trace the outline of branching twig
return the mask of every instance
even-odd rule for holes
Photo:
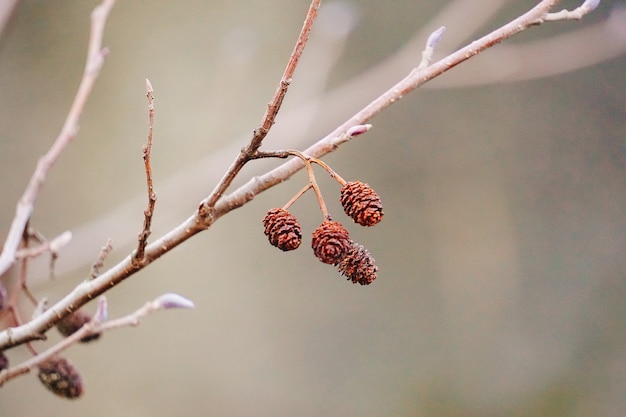
[[[149,109],[149,125],[147,141],[143,148],[143,157],[145,168],[147,186],[148,202],[148,206],[144,213],[144,220],[142,232],[138,236],[138,246],[133,259],[133,263],[139,265],[143,260],[148,238],[151,233],[151,224],[156,202],[156,194],[154,191],[152,175],[151,158],[154,118],[154,92],[150,81],[146,79],[147,96]]]
[[[559,12],[553,13],[548,13],[545,18],[546,21],[567,20],[579,20],[585,15],[589,13],[599,6],[600,0],[585,0],[583,4],[579,7],[571,11],[563,10]]]
[[[35,247],[30,248],[25,248],[17,250],[15,254],[15,259],[29,258],[33,258],[49,252],[54,254],[58,252],[61,248],[69,244],[72,238],[72,233],[69,231],[65,231],[60,235],[50,241],[44,241],[39,245]]]
[[[6,330],[0,333],[0,350],[21,344],[34,339],[44,333],[58,321],[90,300],[105,292],[137,271],[196,234],[212,225],[218,218],[250,201],[259,193],[287,179],[305,165],[300,159],[293,159],[259,177],[255,177],[229,195],[221,196],[246,161],[246,156],[241,160],[241,154],[236,163],[231,167],[214,192],[206,199],[202,201],[200,209],[181,224],[145,248],[144,262],[139,266],[134,264],[130,255],[110,269],[91,281],[84,281],[47,311],[24,325]],[[438,62],[419,70],[416,68],[407,76],[325,137],[303,152],[307,156],[318,158],[334,150],[340,145],[355,136],[349,132],[361,132],[365,123],[404,96],[425,83],[492,46],[532,26],[545,22],[550,11],[559,0],[544,0],[528,12],[489,34],[475,41]]]
[[[505,42],[490,50],[490,59],[477,59],[460,71],[452,71],[421,87],[433,90],[539,79],[559,75],[623,56],[626,51],[626,38],[619,38],[620,29],[626,25],[626,9],[619,4],[607,5],[609,14],[596,22],[589,21],[585,24],[563,24],[561,33],[522,42]],[[392,80],[399,79],[398,71],[414,66],[421,45],[429,35],[420,29],[398,51],[367,70],[299,104],[281,109],[280,125],[272,129],[273,143],[284,143],[284,147],[303,149],[311,143],[311,137],[304,139],[315,109],[325,109],[315,117],[315,132],[335,117],[338,109],[346,109],[344,103],[365,103],[374,92],[381,91]],[[213,151],[194,163],[189,164],[162,182],[160,194],[175,194],[181,183],[186,183],[187,194],[164,202],[168,211],[160,214],[174,223],[187,214],[189,205],[195,205],[209,186],[213,187],[224,174],[223,163],[239,153],[241,146],[249,141],[249,134],[232,137],[228,144]],[[98,249],[92,237],[97,229],[104,237],[110,229],[125,230],[132,229],[136,223],[136,205],[144,203],[140,195],[117,204],[109,211],[73,228],[75,243],[55,267],[60,274],[91,266],[93,255]],[[474,33],[496,15],[499,8],[493,3],[476,2],[471,5],[465,0],[456,0],[449,3],[431,18],[431,22],[445,23],[449,30],[436,55],[443,56],[442,51],[457,45],[470,34]],[[130,234],[116,239],[116,247],[136,246],[136,235]],[[31,275],[28,280],[33,287],[44,282],[43,274]],[[264,173],[256,165],[251,171],[256,175]],[[314,43],[306,47],[321,48]],[[429,27],[437,27],[432,23],[427,23]]]
[[[199,209],[199,218],[205,218],[208,220],[207,227],[211,224],[211,212],[214,206],[246,163],[252,159],[252,155],[260,148],[263,140],[269,132],[274,122],[285,96],[294,73],[309,37],[312,26],[317,16],[321,0],[312,0],[310,5],[302,28],[293,51],[286,66],[276,91],[268,105],[260,126],[254,130],[253,136],[248,146],[242,150],[237,158],[229,168],[218,184],[208,197],[201,202]]]
[[[34,209],[34,204],[41,188],[50,170],[63,151],[76,136],[79,120],[87,100],[107,54],[107,50],[102,48],[102,41],[105,24],[109,13],[116,0],[103,0],[102,4],[95,8],[91,15],[91,30],[86,63],[83,76],[77,92],[62,129],[52,146],[44,156],[40,158],[34,173],[24,193],[17,204],[16,213],[3,247],[3,251],[0,255],[0,277],[4,274],[16,260],[15,256],[21,236]]]
[[[152,301],[148,302],[142,307],[128,315],[114,320],[106,321],[107,311],[107,303],[104,297],[100,298],[97,310],[92,320],[87,323],[71,335],[63,339],[58,343],[28,360],[7,370],[0,372],[0,387],[6,382],[16,377],[27,373],[37,366],[53,356],[80,342],[84,338],[107,331],[130,326],[135,326],[139,325],[141,319],[149,314],[162,309],[181,308],[194,308],[193,302],[177,294],[169,293],[161,296]]]

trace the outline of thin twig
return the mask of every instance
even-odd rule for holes
[[[103,0],[101,4],[95,8],[91,15],[91,29],[86,63],[82,79],[77,92],[62,129],[55,141],[46,154],[39,159],[37,166],[24,193],[17,204],[16,213],[3,247],[3,251],[0,255],[0,277],[4,274],[16,260],[15,255],[22,234],[34,209],[34,204],[43,185],[51,169],[63,151],[75,137],[78,130],[78,125],[81,115],[96,79],[104,62],[107,50],[102,48],[102,41],[105,24],[110,11],[116,0]]]
[[[305,165],[311,186],[313,189],[321,211],[324,219],[330,220],[331,219],[320,189],[315,177],[313,169],[312,170],[311,160],[307,158],[305,161]]]
[[[108,238],[106,242],[105,246],[102,247],[100,252],[98,256],[92,266],[91,270],[91,274],[90,274],[92,278],[96,278],[100,274],[100,270],[103,266],[106,258],[113,249],[112,243],[112,239]]]
[[[295,202],[296,201],[310,189],[312,188],[312,183],[308,182],[305,186],[300,189],[286,204],[284,204],[282,208],[287,211]]]
[[[271,151],[259,151],[254,154],[254,159],[269,158],[278,158],[283,159],[294,155],[306,163],[314,163],[320,166],[325,170],[326,170],[331,177],[339,182],[343,186],[348,182],[334,171],[330,166],[320,159],[308,156],[301,152],[296,150],[288,149],[289,150]],[[372,126],[370,125],[360,125],[360,129],[351,129],[346,133],[349,138],[365,132]],[[313,178],[309,174],[309,179],[314,182]],[[282,207],[286,209],[288,207]]]
[[[352,139],[348,132],[358,126],[364,125],[376,115],[386,109],[406,95],[429,81],[496,44],[503,41],[532,26],[540,24],[545,21],[545,17],[559,0],[544,0],[528,12],[433,64],[421,69],[415,68],[404,78],[326,136],[302,152],[311,157],[319,158],[333,151],[342,144]],[[256,195],[289,178],[303,167],[303,163],[298,160],[291,160],[260,176],[255,177],[247,183],[223,198],[215,207],[212,218],[216,219],[228,212],[252,200]]]
[[[0,351],[38,338],[58,321],[95,297],[102,294],[142,268],[201,231],[207,228],[220,217],[250,201],[259,193],[287,179],[302,168],[304,164],[300,159],[293,159],[259,177],[255,177],[232,193],[220,199],[213,194],[201,203],[205,207],[207,202],[220,200],[207,212],[197,211],[180,225],[146,247],[144,261],[141,266],[133,265],[132,256],[128,256],[116,265],[93,280],[83,282],[48,310],[24,325],[0,332]],[[486,49],[532,26],[542,23],[553,6],[558,3],[558,0],[544,0],[528,12],[496,30],[437,62],[421,70],[414,70],[406,77],[333,131],[302,153],[318,158],[334,150],[340,145],[352,139],[354,135],[348,134],[355,129],[359,132],[367,121],[413,90]]]
[[[72,234],[70,231],[66,231],[49,242],[46,240],[42,241],[40,245],[33,247],[29,247],[17,250],[15,254],[15,259],[30,258],[34,258],[49,252],[53,253],[57,253],[63,247],[70,243],[72,238]]]
[[[438,77],[436,83],[427,83],[423,87],[434,91],[448,88],[536,79],[560,75],[622,56],[626,51],[626,38],[620,39],[616,32],[626,25],[626,8],[614,6],[605,17],[581,24],[562,23],[560,34],[541,36],[534,41],[518,42],[505,42],[490,50],[491,59],[478,59],[461,71],[452,71],[444,77]],[[313,107],[325,110],[315,116],[315,131],[330,120],[340,104],[347,101],[364,104],[370,95],[387,87],[385,84],[398,79],[398,71],[414,66],[420,47],[430,34],[418,29],[401,49],[359,75],[354,76],[316,98],[287,108],[283,106],[280,118],[282,126],[273,126],[271,135],[278,134],[272,141],[278,143],[290,137],[290,146],[302,149],[314,142],[315,137],[304,138],[302,126],[309,124]],[[224,173],[223,162],[238,154],[242,145],[249,141],[250,135],[243,134],[230,139],[229,144],[218,149],[166,179],[161,186],[161,192],[173,193],[184,182],[189,190],[182,199],[169,200],[166,216],[175,222],[189,214],[184,208],[198,203],[207,189],[211,190]],[[115,205],[115,209],[74,228],[75,240],[79,245],[73,245],[70,255],[57,265],[58,274],[90,267],[94,254],[99,250],[92,237],[94,229],[114,227],[132,229],[136,219],[136,205],[144,203],[141,195]],[[458,45],[470,33],[474,33],[497,14],[499,7],[493,3],[488,7],[481,2],[466,10],[462,30],[458,25],[460,10],[468,5],[466,0],[451,1],[432,18],[429,27],[444,23],[453,31],[448,31],[436,54],[442,56],[442,49]],[[136,245],[136,235],[131,234],[116,241],[119,246]],[[41,284],[45,278],[43,274],[29,276],[30,286]],[[255,164],[251,175],[259,175],[265,173]],[[495,62],[514,62],[516,65],[491,65]],[[558,51],[576,51],[565,57]],[[197,172],[202,172],[200,179]]]
[[[184,308],[193,308],[194,304],[189,300],[176,294],[169,293],[161,296],[152,301],[148,302],[143,306],[134,312],[123,317],[113,320],[105,321],[107,316],[106,307],[107,303],[105,298],[99,299],[98,309],[94,315],[92,320],[88,322],[75,332],[49,348],[26,361],[7,370],[0,372],[0,387],[6,382],[16,377],[27,373],[37,366],[53,356],[58,354],[72,346],[78,343],[83,339],[90,336],[112,330],[130,326],[137,326],[144,317],[161,309]]]
[[[308,39],[313,24],[317,16],[321,0],[312,0],[307,13],[306,17],[292,53],[286,66],[275,93],[268,105],[259,127],[254,130],[253,136],[247,147],[243,149],[209,196],[201,202],[199,209],[199,217],[207,219],[210,225],[211,219],[211,212],[213,207],[233,181],[244,165],[252,159],[252,155],[260,148],[263,140],[269,132],[279,111],[298,63]]]
[[[151,162],[151,154],[153,137],[154,115],[154,92],[150,81],[146,79],[147,96],[149,112],[149,124],[147,142],[143,148],[143,157],[146,176],[148,200],[148,206],[144,213],[144,219],[143,228],[138,237],[138,244],[137,249],[133,258],[133,262],[138,264],[142,262],[144,258],[145,248],[149,237],[151,233],[151,224],[156,202],[156,193],[154,192]]]
[[[571,11],[567,10],[562,10],[559,12],[552,13],[548,13],[545,18],[546,21],[569,20],[580,20],[584,16],[594,10],[599,4],[601,0],[585,0],[583,4],[577,8]]]

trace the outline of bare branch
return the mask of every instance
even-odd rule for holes
[[[99,301],[98,308],[92,319],[71,335],[63,339],[58,343],[28,360],[7,370],[0,372],[0,387],[6,382],[19,376],[29,372],[44,361],[78,343],[84,338],[107,331],[130,326],[137,326],[144,317],[161,309],[182,308],[194,308],[193,302],[177,294],[168,293],[156,298],[155,300],[148,302],[142,307],[128,315],[114,320],[106,321],[107,311],[106,313],[107,306],[106,299],[102,296]]]
[[[112,239],[108,238],[106,244],[102,247],[98,256],[92,266],[91,271],[91,277],[93,278],[97,277],[100,273],[100,269],[104,264],[106,258],[113,249],[112,243]]]
[[[546,21],[569,20],[580,20],[584,16],[594,10],[600,4],[600,0],[585,0],[583,4],[577,8],[571,11],[563,10],[559,12],[553,13],[549,13],[545,18]]]
[[[293,51],[290,57],[280,81],[272,99],[269,104],[259,127],[254,131],[253,136],[248,146],[242,150],[237,158],[229,168],[226,173],[215,188],[207,198],[201,202],[199,209],[200,217],[205,218],[210,218],[212,209],[217,201],[221,198],[223,194],[243,167],[251,158],[252,154],[258,150],[261,145],[263,140],[269,132],[274,122],[285,96],[294,73],[309,37],[312,26],[317,16],[321,0],[312,0],[310,5],[302,28]]]
[[[434,64],[420,70],[416,68],[406,77],[377,98],[333,131],[303,152],[308,156],[319,158],[324,155],[333,151],[341,144],[351,139],[346,133],[353,127],[367,123],[370,119],[387,108],[407,94],[434,78],[476,55],[486,49],[532,26],[543,22],[550,9],[556,4],[557,0],[544,0],[528,12],[503,26],[462,48]],[[265,174],[254,178],[224,198],[215,206],[214,219],[244,204],[253,199],[255,195],[289,178],[303,167],[303,163],[299,160],[295,159],[286,162],[280,166]]]
[[[69,231],[65,231],[60,235],[55,238],[51,241],[44,241],[38,246],[31,248],[27,248],[21,249],[16,251],[15,256],[16,259],[33,258],[49,252],[54,253],[58,253],[60,249],[69,244],[72,238],[72,233]]]
[[[116,0],[104,0],[91,14],[91,30],[86,63],[83,76],[77,92],[62,129],[52,146],[45,155],[41,157],[24,193],[17,204],[16,213],[3,247],[3,251],[0,255],[0,277],[4,274],[16,260],[15,256],[22,234],[33,211],[38,194],[50,171],[64,150],[75,137],[78,130],[80,117],[102,66],[107,52],[102,46],[103,33],[107,17]]]
[[[147,142],[143,149],[143,157],[145,168],[147,186],[148,200],[148,206],[144,213],[144,222],[142,231],[138,236],[138,246],[133,258],[133,262],[139,264],[143,261],[145,249],[148,238],[151,233],[151,224],[156,202],[156,194],[154,191],[152,175],[151,159],[154,119],[154,92],[150,81],[146,79],[147,96],[149,109],[149,125]]]
[[[626,21],[626,9],[615,3],[609,16],[589,24],[562,24],[568,30],[554,36],[541,37],[534,41],[510,43],[504,42],[479,59],[468,62],[463,71],[453,71],[433,82],[425,84],[422,88],[434,89],[538,79],[565,73],[607,61],[623,55],[626,51],[626,37],[622,36]],[[428,31],[420,30],[396,52],[372,67],[323,92],[319,82],[309,83],[316,93],[307,92],[301,103],[281,109],[281,122],[272,128],[273,142],[282,146],[302,149],[310,144],[311,135],[306,140],[306,132],[328,131],[337,125],[327,125],[337,110],[369,101],[374,93],[387,87],[386,83],[399,78],[406,69],[414,65],[416,56],[423,48],[424,41],[438,25],[427,23]],[[189,213],[184,208],[197,203],[198,195],[203,195],[207,188],[212,189],[225,172],[221,168],[224,160],[231,160],[249,139],[249,134],[239,134],[222,146],[164,179],[160,187],[160,195],[177,195],[175,199],[160,199],[162,221],[175,224]],[[59,275],[91,266],[93,254],[99,250],[97,241],[92,240],[93,235],[108,236],[111,230],[127,230],[135,227],[137,207],[144,204],[142,196],[136,196],[119,203],[107,212],[73,228],[75,242],[57,262],[56,269]],[[466,0],[456,0],[445,5],[431,20],[439,24],[445,23],[449,29],[437,48],[436,56],[457,44],[481,27],[500,10],[499,5],[507,2],[495,0],[473,3]],[[323,63],[322,74],[328,71],[325,54],[335,55],[335,50],[319,40],[306,47]],[[124,247],[137,245],[135,235],[126,235],[116,237],[116,246]],[[32,286],[43,282],[45,274],[39,274],[28,277]],[[222,120],[218,118],[211,129],[219,133]],[[176,194],[182,182],[188,191],[185,195]],[[256,175],[264,174],[255,164],[249,170]],[[217,106],[222,99],[218,93],[210,106]],[[239,74],[229,73],[229,85]],[[323,5],[316,25],[320,25],[323,14]],[[220,59],[221,65],[226,65],[228,58],[224,57]],[[232,103],[222,111],[232,111]],[[214,83],[223,84],[219,76]]]
[[[178,226],[145,248],[144,262],[140,265],[134,264],[130,255],[113,267],[93,280],[83,282],[48,310],[30,322],[23,325],[0,332],[0,350],[21,344],[34,339],[45,333],[56,322],[95,297],[105,292],[181,243],[211,226],[218,218],[250,201],[259,193],[287,179],[305,165],[300,159],[293,159],[259,177],[254,178],[230,194],[220,198],[223,189],[219,188],[200,204],[207,210],[199,210]],[[341,144],[353,138],[352,129],[359,129],[373,117],[418,87],[492,46],[534,25],[542,23],[550,10],[559,1],[553,0],[544,0],[528,12],[489,34],[473,42],[441,60],[421,70],[416,69],[325,137],[303,152],[307,156],[318,158],[334,150]],[[238,170],[230,171],[232,178],[224,180],[228,185]],[[214,208],[207,204],[212,201],[216,202]]]

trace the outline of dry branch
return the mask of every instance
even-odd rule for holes
[[[108,314],[106,298],[102,297],[99,300],[97,309],[92,320],[87,323],[74,333],[59,342],[45,351],[38,354],[32,358],[18,365],[4,371],[0,372],[0,387],[6,382],[16,377],[27,373],[48,359],[56,355],[90,336],[100,334],[104,332],[130,326],[137,326],[142,318],[161,309],[184,308],[194,308],[193,302],[176,294],[169,293],[164,294],[149,302],[134,312],[114,320],[105,321]]]
[[[91,14],[91,30],[86,63],[82,79],[67,117],[60,133],[47,153],[41,157],[26,189],[17,205],[16,212],[0,256],[0,277],[12,266],[16,259],[15,254],[19,245],[20,239],[34,209],[34,205],[40,190],[50,171],[64,150],[75,137],[79,127],[79,120],[85,105],[101,69],[108,51],[102,48],[102,39],[107,18],[116,0],[104,0],[101,5],[97,6]]]
[[[150,81],[146,78],[146,84],[149,115],[149,124],[147,142],[143,148],[143,156],[147,187],[148,202],[148,206],[144,213],[144,221],[143,228],[138,237],[138,245],[132,261],[136,264],[142,264],[146,245],[151,232],[151,225],[156,203],[156,193],[154,192],[152,172],[151,157],[153,138],[154,114],[154,92]]]
[[[269,132],[279,111],[294,73],[309,37],[312,26],[317,16],[321,0],[313,0],[310,5],[306,17],[292,53],[286,66],[275,93],[268,105],[260,125],[257,129],[254,130],[253,136],[248,146],[242,150],[237,158],[229,168],[226,173],[208,197],[201,202],[199,210],[201,217],[208,218],[212,216],[211,212],[217,201],[221,198],[223,194],[246,163],[252,159],[254,154],[260,147],[263,140]],[[207,228],[210,224],[210,219],[207,225]]]
[[[140,262],[136,262],[136,257],[133,253],[107,271],[92,279],[84,281],[56,304],[24,325],[7,329],[0,333],[0,351],[44,337],[46,332],[59,320],[108,290],[194,235],[210,227],[218,218],[250,201],[259,193],[287,179],[305,165],[301,159],[293,159],[259,177],[255,177],[229,195],[223,194],[246,162],[254,159],[264,137],[269,132],[286,92],[319,6],[319,1],[314,0],[311,5],[300,36],[280,83],[260,126],[255,132],[249,144],[240,154],[211,194],[201,202],[197,211],[181,224],[151,244],[141,237],[137,254],[143,246],[144,252]],[[544,0],[525,14],[432,65],[428,65],[434,47],[442,33],[436,31],[428,40],[421,64],[416,66],[408,75],[337,128],[301,153],[309,157],[320,158],[364,131],[363,127],[373,117],[413,90],[486,49],[532,26],[557,19],[558,15],[549,13],[558,0]],[[101,45],[102,31],[106,17],[114,2],[105,0],[92,14],[92,32],[88,58],[84,77],[63,130],[48,154],[42,159],[18,207],[17,213],[0,260],[0,275],[13,264],[19,240],[32,211],[37,193],[49,170],[61,151],[75,137],[78,119],[95,78],[101,66],[104,55]],[[151,175],[146,167],[149,192],[151,196]],[[570,14],[562,14],[562,19],[571,19]],[[582,12],[589,12],[591,8],[587,7]],[[149,225],[142,230],[149,232]]]

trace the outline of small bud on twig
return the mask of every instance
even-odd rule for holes
[[[441,40],[446,31],[446,27],[445,26],[441,26],[441,27],[431,33],[428,38],[426,43],[426,47],[428,48],[432,48],[434,49]]]
[[[190,300],[180,295],[173,293],[167,293],[158,297],[153,301],[153,305],[157,308],[167,309],[178,308],[194,308],[195,304]]]
[[[99,323],[102,323],[106,321],[108,317],[108,305],[107,300],[105,296],[101,296],[98,300],[98,305],[95,313],[93,319]]]
[[[348,137],[354,137],[362,134],[367,132],[367,131],[371,129],[372,125],[370,124],[364,124],[360,125],[356,125],[348,129],[346,133]]]
[[[422,56],[421,61],[416,70],[422,70],[427,67],[428,67],[432,59],[433,54],[435,48],[442,38],[446,30],[445,26],[442,26],[430,34],[427,40],[425,48],[422,52]]]

